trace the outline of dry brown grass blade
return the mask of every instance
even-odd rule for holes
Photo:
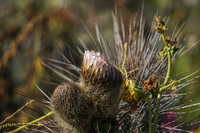
[[[0,60],[0,72],[4,70],[8,65],[10,59],[16,55],[17,51],[17,50],[20,45],[28,36],[33,30],[35,25],[39,24],[40,23],[44,20],[44,16],[43,15],[40,15],[33,17],[29,22],[22,30],[21,32],[14,41],[12,41],[10,45],[11,47],[10,51],[6,52]]]

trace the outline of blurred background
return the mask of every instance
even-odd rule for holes
[[[85,36],[86,32],[84,25],[95,35],[95,22],[98,18],[108,42],[113,38],[112,31],[113,26],[112,21],[112,16],[111,12],[116,10],[117,6],[117,12],[123,16],[128,23],[128,18],[133,18],[133,16],[141,13],[142,5],[144,5],[143,15],[147,29],[150,28],[155,14],[157,14],[162,17],[171,17],[166,27],[170,28],[167,34],[172,34],[175,26],[177,26],[177,29],[181,28],[182,32],[181,37],[182,40],[187,38],[188,42],[184,50],[191,48],[188,52],[179,59],[177,61],[173,66],[173,73],[177,73],[176,78],[180,78],[196,71],[200,69],[200,44],[193,45],[200,40],[200,15],[200,4],[199,0],[184,0],[180,1],[176,0],[153,0],[149,1],[133,0],[84,0],[29,0],[30,1],[22,0],[18,1],[8,0],[0,0],[0,102],[0,122],[13,113],[22,106],[29,101],[29,98],[34,98],[40,100],[45,99],[45,96],[34,86],[37,85],[46,93],[50,95],[56,86],[51,84],[50,74],[45,70],[41,64],[41,58],[48,58],[62,60],[59,50],[62,51],[65,56],[70,57],[69,50],[69,46],[75,49],[78,44],[78,37],[83,38],[88,46],[92,42]],[[42,103],[37,102],[28,106],[21,112],[9,119],[8,122],[27,122],[31,119],[23,113],[31,114],[36,118],[42,115],[44,110]],[[192,84],[189,91],[194,94],[198,94],[200,90],[199,82]],[[81,66],[81,60],[75,57],[74,62],[79,66]],[[31,108],[33,108],[38,112],[33,115]],[[196,116],[200,116],[200,112],[196,112]],[[186,97],[183,101],[188,99]],[[200,101],[196,95],[198,101]],[[190,118],[185,119],[190,120]]]

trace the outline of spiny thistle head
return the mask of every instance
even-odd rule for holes
[[[55,89],[51,98],[51,109],[53,112],[55,120],[59,123],[57,124],[60,125],[65,131],[70,132],[74,132],[81,131],[88,128],[90,126],[90,122],[92,118],[93,110],[92,111],[93,107],[92,102],[87,97],[84,92],[82,92],[78,86],[72,83],[67,83],[59,85],[56,89]]]
[[[122,95],[122,76],[119,70],[107,63],[106,61],[100,54],[93,51],[86,51],[83,58],[82,69],[80,83],[76,85],[72,83],[68,83],[60,85],[56,88],[52,96],[51,101],[51,108],[55,117],[55,119],[59,124],[65,131],[69,130],[70,131],[80,132],[85,132],[90,129],[88,128],[93,125],[93,122],[97,122],[101,120],[113,121],[115,117],[115,110],[120,99]]]
[[[69,82],[59,85],[55,90],[50,100],[51,110],[54,115],[53,119],[57,122],[61,131],[70,132],[113,132],[109,129],[116,128],[115,132],[144,132],[181,131],[185,132],[185,130],[178,129],[182,126],[173,125],[169,130],[168,125],[171,125],[167,120],[169,119],[168,114],[186,106],[183,104],[179,106],[176,105],[183,96],[180,92],[190,84],[188,83],[180,83],[179,85],[175,86],[180,80],[176,81],[170,80],[171,65],[180,54],[180,53],[176,47],[177,43],[176,38],[173,42],[168,36],[165,40],[164,33],[166,31],[164,19],[155,16],[158,25],[150,30],[150,32],[145,38],[144,31],[144,22],[141,15],[140,23],[136,26],[136,21],[130,23],[127,32],[123,23],[118,21],[117,17],[113,13],[114,33],[114,42],[107,43],[98,25],[96,25],[97,35],[97,40],[95,41],[94,37],[90,36],[94,43],[94,51],[89,51],[86,49],[79,53],[83,53],[82,65],[81,69],[67,60],[66,65],[79,72],[78,82],[72,82],[72,78],[77,76],[72,74],[71,77],[64,78]],[[51,67],[47,62],[46,66],[60,76],[64,77],[63,74],[56,69],[57,66]],[[160,51],[160,45],[163,45],[163,51],[159,53],[160,57],[158,59],[158,51]],[[164,44],[159,42],[161,34]],[[85,47],[84,41],[80,41],[83,47]],[[49,62],[58,63],[54,59]],[[71,73],[69,68],[66,72]],[[172,92],[173,87],[177,88]],[[103,130],[105,126],[107,130]]]
[[[118,69],[108,63],[100,53],[92,51],[85,51],[83,58],[82,68],[80,80],[80,86],[87,96],[92,100],[94,105],[95,115],[94,117],[99,118],[111,118],[115,115],[114,111],[122,95],[122,83],[123,81],[121,73]]]

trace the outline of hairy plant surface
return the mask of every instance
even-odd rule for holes
[[[96,36],[88,32],[88,34],[92,42],[92,48],[88,48],[83,40],[79,39],[80,43],[75,50],[70,48],[71,54],[79,57],[82,63],[81,67],[76,65],[73,61],[73,55],[69,59],[64,56],[65,53],[60,53],[63,61],[56,60],[51,58],[45,58],[42,63],[44,67],[52,76],[56,80],[56,76],[63,80],[56,88],[51,96],[41,90],[42,88],[37,87],[50,101],[43,101],[50,112],[43,116],[28,123],[21,124],[22,126],[10,132],[15,132],[21,130],[27,131],[62,132],[151,132],[190,132],[190,127],[196,123],[192,121],[199,117],[194,115],[189,123],[179,122],[184,115],[189,115],[200,110],[198,108],[188,112],[181,110],[190,107],[194,107],[199,105],[199,103],[193,103],[189,101],[195,101],[195,97],[191,97],[187,102],[182,102],[181,99],[188,94],[183,91],[188,89],[190,84],[197,82],[199,77],[194,75],[198,72],[195,72],[181,79],[173,79],[174,73],[171,73],[171,65],[181,56],[185,53],[183,48],[187,41],[183,40],[179,40],[182,30],[178,30],[175,35],[165,38],[163,33],[167,31],[164,24],[170,20],[168,19],[163,20],[159,17],[154,17],[159,25],[150,29],[145,29],[145,22],[141,13],[139,21],[130,19],[128,26],[124,24],[123,19],[118,19],[119,16],[112,14],[113,20],[113,41],[107,41],[99,24],[95,24],[96,30]],[[152,26],[156,25],[154,20]],[[35,123],[40,124],[35,126]],[[4,127],[9,126],[5,124]]]

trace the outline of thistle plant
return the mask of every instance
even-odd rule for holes
[[[128,31],[124,31],[125,27],[123,21],[119,22],[117,16],[113,14],[114,35],[114,39],[113,43],[107,43],[106,39],[103,35],[103,31],[101,31],[97,23],[96,28],[97,38],[90,36],[93,41],[95,48],[90,52],[81,40],[77,52],[82,58],[82,66],[79,67],[74,64],[62,54],[64,62],[59,61],[52,59],[44,59],[43,66],[67,81],[58,85],[50,97],[38,87],[37,87],[50,101],[46,101],[49,112],[45,115],[28,123],[21,124],[22,126],[10,132],[13,133],[22,130],[31,130],[49,132],[122,132],[167,132],[171,131],[178,132],[190,132],[182,128],[188,124],[173,125],[172,128],[167,126],[174,121],[178,121],[179,116],[177,112],[181,109],[193,106],[200,105],[198,103],[187,106],[183,103],[178,105],[182,97],[187,94],[182,94],[181,91],[187,87],[190,83],[195,81],[195,78],[183,83],[183,79],[190,77],[193,74],[181,79],[172,79],[171,67],[175,60],[180,54],[179,49],[182,49],[176,39],[172,40],[169,36],[165,37],[167,29],[165,23],[161,17],[154,17],[158,25],[151,29],[146,38],[144,35],[144,22],[141,15],[139,24],[135,21],[129,24]],[[168,115],[172,112],[177,115],[177,119],[170,121]],[[1,128],[8,126],[19,126],[16,124],[3,124],[6,120],[1,123]],[[73,72],[74,70],[80,74],[78,78]],[[59,66],[60,64],[66,64],[66,69]],[[68,74],[64,74],[60,71],[64,71]],[[158,48],[163,45],[162,50]],[[160,42],[160,37],[163,40]]]

